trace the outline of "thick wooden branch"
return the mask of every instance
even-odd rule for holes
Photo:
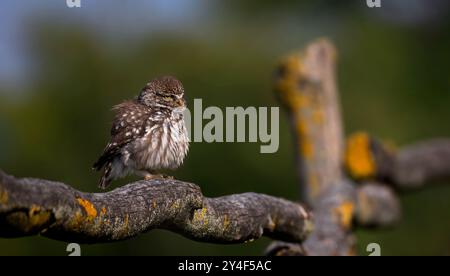
[[[280,100],[286,108],[295,140],[298,176],[303,200],[312,206],[315,218],[315,228],[311,235],[302,243],[276,242],[271,244],[265,253],[272,255],[355,255],[355,239],[352,233],[352,223],[356,222],[361,226],[371,227],[376,226],[393,226],[401,217],[401,206],[393,188],[402,189],[416,188],[435,180],[450,178],[450,139],[436,139],[409,146],[396,151],[364,133],[360,133],[350,136],[345,147],[342,143],[342,128],[335,77],[335,50],[331,43],[323,39],[308,45],[304,51],[290,55],[282,60],[277,72],[275,83],[275,90]],[[350,181],[347,177],[352,178],[355,182]],[[345,176],[344,169],[348,172]]]
[[[313,206],[324,190],[342,177],[341,160],[343,145],[342,126],[339,101],[335,78],[336,51],[333,45],[325,39],[321,39],[307,46],[304,51],[290,55],[283,59],[278,68],[275,83],[275,92],[287,111],[294,138],[294,146],[296,147],[297,169],[301,191],[302,202],[305,202]]]
[[[316,227],[314,231],[303,244],[306,255],[335,256],[344,256],[357,254],[355,250],[356,240],[352,232],[353,220],[355,212],[356,200],[356,194],[354,185],[346,180],[341,179],[328,189],[323,192],[317,202],[317,206],[314,210],[316,221]]]
[[[0,170],[0,237],[19,237],[38,234],[54,239],[71,242],[90,243],[108,242],[127,239],[152,229],[159,228],[173,231],[193,240],[216,243],[239,243],[259,238],[263,235],[281,240],[299,242],[305,239],[312,228],[311,217],[300,204],[262,194],[248,193],[206,199],[202,194],[199,187],[193,184],[174,180],[156,180],[135,182],[106,193],[82,193],[62,183],[45,180],[29,178],[19,179],[6,174]]]
[[[355,238],[351,232],[355,209],[356,194],[353,184],[342,179],[341,182],[334,183],[330,188],[323,192],[317,203],[314,213],[315,219],[315,228],[313,232],[302,244],[285,242],[275,242],[270,245],[266,251],[266,254],[280,256],[332,256],[355,255]]]
[[[353,219],[358,226],[367,227],[390,227],[396,225],[401,218],[401,208],[399,200],[391,187],[380,183],[368,182],[361,185],[355,190],[353,184],[344,182],[334,186],[335,191],[331,190],[324,194],[319,204],[320,208],[315,213],[317,226],[314,232],[303,244],[284,242],[273,242],[266,250],[266,255],[289,256],[328,255],[355,255],[354,248],[347,245],[356,243],[353,235],[348,235],[343,229],[351,230]],[[351,196],[343,199],[342,195],[346,194]]]
[[[313,207],[315,218],[315,229],[302,246],[287,243],[273,244],[268,251],[271,255],[354,255],[355,240],[351,231],[352,222],[355,210],[356,192],[354,186],[345,179],[342,169],[342,162],[343,142],[342,125],[335,74],[336,60],[336,51],[333,45],[325,39],[321,39],[310,44],[303,51],[291,55],[283,59],[279,67],[275,82],[275,91],[287,110],[297,149],[295,153],[298,163],[299,182],[302,193],[302,199]]]
[[[427,183],[438,180],[450,179],[450,139],[434,139],[413,144],[396,150],[363,132],[352,134],[347,140],[345,159],[345,166],[350,176],[356,180],[360,181],[365,180],[375,180],[390,184],[399,189],[404,190],[421,187]]]

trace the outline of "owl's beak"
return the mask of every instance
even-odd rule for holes
[[[185,106],[186,103],[184,99],[182,98],[178,99],[177,98],[176,105],[180,107]]]

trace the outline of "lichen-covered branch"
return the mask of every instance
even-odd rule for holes
[[[352,233],[353,222],[366,227],[384,227],[393,225],[401,219],[401,207],[395,191],[419,187],[431,181],[450,178],[450,139],[435,139],[415,144],[396,150],[364,133],[357,133],[349,137],[345,147],[343,144],[342,127],[335,77],[335,60],[336,52],[332,44],[326,40],[322,39],[308,45],[302,52],[292,54],[283,59],[277,71],[275,83],[275,92],[287,111],[294,137],[295,152],[300,188],[303,200],[311,205],[315,218],[315,228],[311,235],[302,243],[276,242],[272,243],[265,252],[269,255],[355,255],[355,239]]]
[[[248,193],[212,198],[205,198],[197,185],[175,180],[164,179],[136,182],[105,193],[82,193],[62,183],[39,179],[27,178],[19,179],[6,174],[0,170],[0,237],[6,238],[19,237],[39,234],[49,238],[71,242],[90,243],[108,242],[127,239],[152,229],[158,228],[173,231],[193,240],[216,243],[239,243],[259,238],[263,235],[281,240],[299,242],[305,239],[312,229],[311,215],[300,204],[262,194]]]
[[[344,256],[357,254],[355,250],[356,240],[352,232],[353,220],[355,212],[356,200],[356,194],[354,186],[346,180],[342,179],[336,182],[329,188],[322,193],[314,210],[316,221],[316,227],[314,231],[303,244],[306,255],[335,256]]]
[[[317,199],[324,190],[342,177],[341,160],[343,145],[342,126],[340,108],[336,83],[335,79],[336,51],[332,43],[325,39],[320,39],[307,46],[304,51],[287,56],[281,62],[278,68],[275,83],[275,92],[287,111],[294,138],[294,145],[296,149],[295,156],[297,160],[297,170],[301,187],[301,195],[302,201],[314,206]]]
[[[297,170],[303,200],[312,206],[315,218],[315,230],[302,245],[283,243],[275,243],[268,249],[268,253],[274,255],[354,255],[355,240],[351,231],[351,227],[355,209],[356,194],[354,186],[345,179],[342,169],[343,142],[342,125],[335,74],[336,51],[333,45],[325,39],[320,39],[307,46],[304,51],[290,55],[281,61],[275,81],[275,91],[283,104],[286,108],[295,140],[294,144],[297,149],[295,153],[298,163]]]
[[[356,255],[355,246],[356,240],[352,232],[352,222],[354,218],[355,210],[356,193],[353,184],[342,179],[340,182],[335,183],[321,194],[314,209],[315,223],[315,228],[311,235],[301,244],[285,242],[273,242],[266,251],[266,254],[280,256],[331,256]]]
[[[356,180],[360,181],[367,180],[375,180],[390,184],[402,190],[421,187],[427,183],[438,180],[450,179],[450,139],[433,139],[409,145],[398,150],[368,135],[367,133],[360,132],[352,135],[347,139],[347,143],[345,157],[345,166],[350,176]]]

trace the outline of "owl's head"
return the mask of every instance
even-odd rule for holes
[[[145,85],[138,97],[138,101],[143,104],[150,107],[166,108],[172,110],[181,110],[185,108],[186,104],[184,97],[184,89],[182,83],[173,76],[163,76],[154,79]]]

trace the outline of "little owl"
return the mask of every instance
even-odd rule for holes
[[[186,108],[186,102],[184,98],[184,89],[180,81],[170,76],[165,76],[155,79],[145,85],[139,96],[134,100],[126,101],[112,108],[116,112],[111,131],[111,138],[102,155],[92,167],[98,171],[103,169],[99,187],[104,189],[115,179],[134,173],[149,179],[160,176],[155,173],[162,169],[175,169],[181,165],[188,151],[189,141],[187,132],[183,117],[183,113]]]

